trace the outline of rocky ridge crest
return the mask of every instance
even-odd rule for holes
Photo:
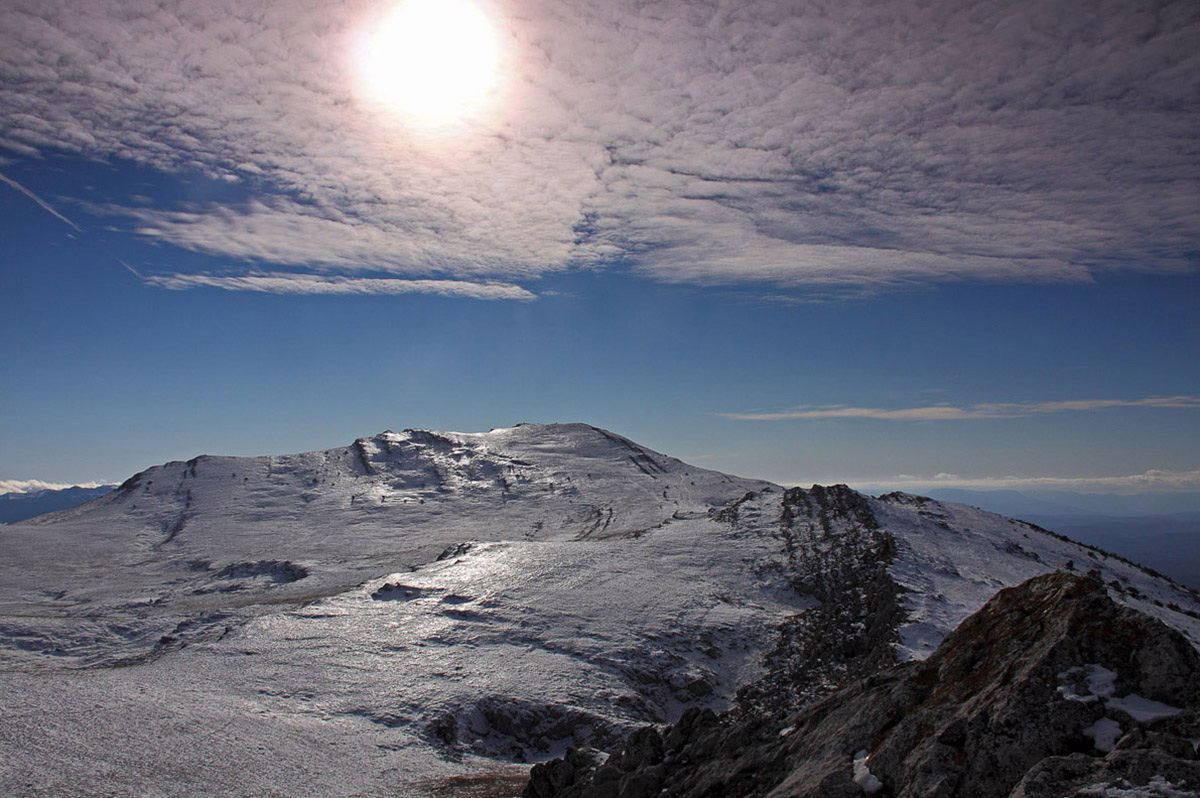
[[[1102,789],[1134,790],[1121,795],[1200,795],[1200,656],[1183,635],[1156,620],[1112,601],[1101,582],[1056,571],[1004,590],[961,624],[927,660],[887,667],[784,717],[735,710],[722,715],[692,709],[664,731],[644,727],[597,768],[589,755],[577,751],[533,769],[525,798],[640,798],[659,794],[684,798],[895,796],[899,798],[1043,798],[1105,794]]]

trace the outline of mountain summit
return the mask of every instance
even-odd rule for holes
[[[111,494],[73,509],[0,528],[0,703],[26,708],[4,721],[0,758],[20,765],[0,774],[0,791],[19,795],[30,782],[44,791],[88,795],[153,791],[170,772],[198,774],[172,782],[175,794],[446,795],[444,781],[556,756],[576,745],[613,749],[638,726],[673,722],[687,712],[745,706],[777,719],[895,663],[927,659],[954,628],[1001,589],[1052,571],[1089,575],[1120,603],[1158,618],[1194,643],[1200,636],[1200,601],[1195,594],[1130,563],[1011,519],[902,493],[873,498],[843,486],[787,488],[697,468],[594,426],[526,425],[483,433],[385,432],[327,452],[249,458],[205,456],[155,467],[133,476]]]

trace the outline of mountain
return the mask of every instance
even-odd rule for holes
[[[1061,798],[1065,796],[1194,796],[1200,794],[1200,761],[1195,757],[1200,728],[1200,655],[1180,632],[1111,600],[1100,582],[1059,572],[1035,577],[1017,587],[1004,589],[947,637],[929,659],[888,667],[786,716],[742,708],[719,717],[693,709],[662,733],[643,727],[599,766],[580,750],[534,768],[525,798],[612,798],[665,794],[681,798],[722,798],[890,795],[929,798]]]
[[[525,425],[483,433],[387,432],[324,452],[257,458],[201,457],[151,468],[85,505],[0,528],[0,705],[10,709],[0,724],[0,791],[5,794],[336,795],[454,795],[466,784],[523,782],[529,761],[545,760],[584,744],[612,750],[639,726],[675,722],[685,711],[756,707],[773,716],[794,711],[897,662],[928,658],[948,633],[999,590],[1051,571],[1093,575],[1120,604],[1151,614],[1195,643],[1200,637],[1200,596],[1137,566],[1015,520],[901,493],[872,498],[841,486],[789,489],[697,468],[598,428],[574,425]]]
[[[110,484],[96,487],[72,487],[60,489],[45,489],[19,493],[13,492],[0,494],[0,524],[7,524],[25,520],[43,514],[71,508],[111,492],[115,486]]]
[[[1054,490],[974,490],[954,488],[938,488],[930,491],[928,495],[939,500],[969,504],[1006,515],[1024,518],[1032,516],[1073,516],[1140,517],[1200,514],[1200,493],[1186,491],[1126,494],[1112,493],[1088,493]]]
[[[1080,541],[1121,555],[1152,568],[1189,587],[1200,589],[1200,497],[1190,493],[1119,496],[1046,491],[1025,493],[1011,490],[975,491],[956,489],[938,489],[930,495],[940,500],[970,504],[994,512],[1032,522]]]
[[[1159,516],[1127,517],[1095,516],[1024,516],[1028,520],[1082,542],[1119,554],[1156,570],[1185,586],[1200,590],[1200,513]]]
[[[927,492],[929,497],[942,501],[967,504],[1012,517],[1026,518],[1037,515],[1072,516],[1088,515],[1088,510],[1084,506],[1088,497],[1079,495],[1061,494],[1052,499],[1015,490],[974,490],[955,488],[938,488]]]

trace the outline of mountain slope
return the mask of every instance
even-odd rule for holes
[[[219,782],[225,794],[416,795],[428,781],[560,754],[571,744],[614,745],[639,724],[672,722],[690,707],[724,710],[737,699],[783,714],[900,659],[921,658],[999,588],[1054,569],[1096,570],[1118,600],[1150,611],[1197,639],[1200,605],[1195,595],[1126,563],[1009,519],[901,494],[872,499],[842,486],[789,489],[699,469],[587,425],[525,425],[486,433],[388,432],[325,452],[261,458],[202,457],[149,469],[88,505],[0,529],[0,705],[16,709],[0,726],[0,760],[21,765],[0,775],[0,793],[24,779],[50,794],[141,794],[173,773],[186,741],[190,775],[170,777],[171,795],[209,795],[203,762],[244,776]],[[320,767],[289,774],[272,753]]]
[[[722,798],[890,795],[900,798],[1025,798],[1076,795],[1200,795],[1200,766],[1194,748],[1200,734],[1200,654],[1177,632],[1147,616],[1112,602],[1099,582],[1061,573],[1044,574],[1000,593],[958,627],[927,660],[886,668],[780,720],[745,710],[718,718],[693,711],[661,735],[649,728],[639,731],[601,767],[594,769],[577,753],[534,769],[526,798],[598,798],[665,793],[680,798]]]
[[[524,425],[482,434],[437,433],[414,430],[359,439],[350,447],[297,455],[250,458],[204,456],[139,472],[101,500],[3,529],[6,559],[0,563],[0,614],[24,615],[32,609],[50,618],[101,618],[134,613],[143,629],[111,634],[101,626],[83,630],[78,643],[67,634],[43,647],[80,662],[102,661],[111,642],[121,658],[153,653],[164,635],[178,641],[213,626],[202,618],[237,607],[305,601],[342,592],[372,578],[429,564],[447,547],[470,540],[555,541],[620,539],[676,522],[705,517],[708,510],[764,484],[689,466],[587,425]]]

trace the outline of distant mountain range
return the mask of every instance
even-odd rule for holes
[[[111,492],[116,485],[106,485],[95,487],[72,487],[61,489],[46,489],[23,492],[13,492],[0,494],[0,523],[4,524],[13,523],[44,514],[74,507]]]
[[[599,428],[572,425],[527,425],[475,434],[406,430],[362,438],[347,447],[295,455],[248,458],[203,456],[148,469],[87,504],[0,527],[0,706],[13,709],[0,720],[0,794],[390,796],[466,795],[464,784],[513,783],[534,763],[587,747],[628,754],[635,729],[729,710],[760,718],[755,729],[784,740],[787,726],[771,725],[904,663],[926,662],[955,628],[1002,589],[1053,573],[1172,633],[1170,645],[1198,646],[1200,595],[1131,563],[1025,523],[967,506],[899,493],[872,498],[841,485],[791,489],[698,468]],[[870,757],[877,738],[866,735],[863,761],[839,749],[835,770],[851,790],[860,765],[895,795],[941,793],[904,791],[907,770]],[[633,753],[616,786],[596,795],[659,795]],[[1063,736],[1090,762],[1104,756],[1085,728],[1103,717],[1075,713]],[[1055,713],[1072,701],[1052,683],[1038,694]],[[1164,667],[1188,669],[1191,659],[1155,657]],[[757,730],[723,745],[747,750]],[[721,796],[761,794],[722,788]]]
[[[1200,493],[1186,492],[1123,494],[1109,493],[1101,494],[1061,491],[972,490],[949,488],[939,488],[927,492],[931,498],[974,505],[995,512],[1016,517],[1027,518],[1031,516],[1147,517],[1156,516],[1189,515],[1200,516]]]

